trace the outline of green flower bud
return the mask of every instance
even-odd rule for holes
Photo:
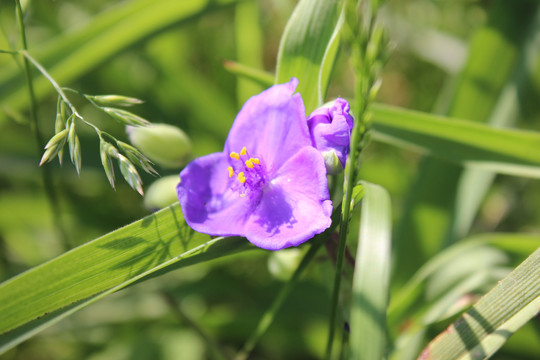
[[[180,129],[174,126],[166,124],[154,124],[147,127],[126,127],[131,143],[136,147],[147,157],[155,163],[166,168],[173,168],[178,169],[185,165],[190,159],[192,150],[190,140],[186,134]]]
[[[176,195],[176,186],[180,180],[178,175],[169,175],[161,178],[155,181],[147,188],[146,193],[144,197],[144,205],[147,209],[152,210],[160,209],[164,207],[168,206],[178,201]]]
[[[340,173],[344,170],[339,159],[335,151],[331,150],[328,151],[325,151],[321,152],[324,158],[326,168],[329,175],[335,175]]]

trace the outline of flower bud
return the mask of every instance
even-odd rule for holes
[[[191,142],[185,133],[180,129],[174,126],[166,124],[155,124],[145,127],[126,127],[131,143],[136,147],[147,157],[154,162],[165,168],[179,168],[185,165],[188,161],[191,155]]]
[[[144,205],[147,209],[152,210],[160,209],[167,206],[177,202],[176,186],[179,181],[178,175],[169,175],[156,180],[147,188],[146,193],[144,197]]]
[[[308,118],[307,122],[313,146],[319,150],[323,155],[328,174],[336,174],[342,171],[345,166],[346,161],[350,148],[350,140],[353,123],[353,118],[349,114],[350,106],[346,100],[339,98],[332,102],[328,103],[312,112]]]

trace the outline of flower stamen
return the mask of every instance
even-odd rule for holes
[[[243,147],[240,152],[240,155],[246,155],[247,151],[246,147]]]
[[[246,182],[246,178],[245,177],[244,172],[240,172],[238,175],[238,179],[240,183],[244,184]]]
[[[230,165],[228,168],[229,176],[229,178],[233,178],[232,177],[234,173],[234,171],[232,167]]]
[[[236,160],[240,160],[238,159],[240,158],[238,153],[234,152],[231,152],[230,155],[231,158]]]

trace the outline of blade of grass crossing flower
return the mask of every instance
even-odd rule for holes
[[[505,174],[538,178],[540,174],[540,153],[530,150],[540,147],[540,132],[496,128],[481,124],[393,107],[376,104],[373,107],[373,138],[378,141],[406,148],[418,150],[449,162],[466,165],[471,165]]]
[[[291,77],[299,78],[299,85],[297,91],[301,94],[308,114],[315,109],[323,100],[328,83],[330,71],[336,55],[336,37],[335,30],[341,24],[338,20],[340,13],[338,0],[301,0],[297,5],[287,24],[280,42],[275,83],[283,83],[289,81]],[[327,63],[325,70],[321,70],[323,63]]]
[[[74,249],[48,262],[8,280],[0,285],[0,354],[36,333],[61,319],[103,297],[134,283],[177,268],[206,261],[233,253],[253,248],[244,238],[218,238],[211,240],[205,235],[194,232],[184,223],[178,203]]]
[[[351,352],[351,359],[384,359],[386,352],[386,335],[387,331],[386,322],[386,311],[388,303],[390,268],[391,238],[391,211],[390,198],[386,190],[378,185],[362,182],[364,193],[362,204],[358,246],[353,283],[353,295],[351,309],[350,340]]]
[[[420,358],[444,360],[457,359],[484,359],[493,355],[508,338],[539,312],[540,302],[540,247],[535,252],[484,296],[469,310],[428,345],[423,352]]]

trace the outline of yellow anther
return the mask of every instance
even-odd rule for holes
[[[230,165],[228,168],[229,176],[229,178],[233,178],[232,177],[234,173],[233,169]]]
[[[239,182],[243,184],[244,182],[245,184],[246,179],[244,175],[244,172],[240,172],[238,175],[238,178]]]
[[[250,158],[250,161],[255,164],[259,165],[260,162],[258,158]]]
[[[246,155],[247,151],[246,147],[243,147],[240,152],[240,155]]]
[[[251,159],[246,161],[245,160],[245,165],[249,168],[254,168],[254,165]]]
[[[230,157],[234,159],[239,160],[239,154],[235,152],[231,152],[230,155]]]

